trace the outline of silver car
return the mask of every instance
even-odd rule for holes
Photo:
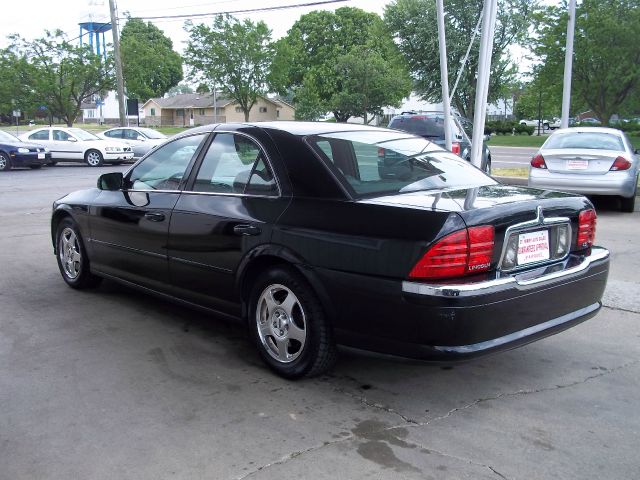
[[[620,197],[622,211],[633,213],[639,173],[639,150],[634,150],[629,139],[623,132],[616,129],[596,127],[577,127],[558,130],[551,134],[530,162],[528,184],[532,187],[559,190],[590,195],[614,195]]]
[[[165,141],[167,136],[151,128],[137,127],[120,127],[109,129],[97,135],[105,139],[115,139],[129,144],[133,150],[134,158],[139,158],[143,156],[152,149]]]

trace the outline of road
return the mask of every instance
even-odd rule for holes
[[[640,298],[640,253],[636,245],[640,232],[640,213],[621,214],[605,202],[599,203],[597,242],[612,251],[612,269],[604,307],[596,317],[568,331],[516,350],[449,368],[346,352],[330,375],[292,383],[276,377],[265,368],[239,326],[149,297],[106,281],[95,292],[69,289],[60,278],[52,251],[48,227],[51,202],[65,192],[94,185],[98,173],[123,169],[119,167],[91,168],[79,165],[0,173],[0,301],[0,480],[40,479],[275,479],[285,478],[330,479],[634,479],[639,477],[638,448],[640,441]]]
[[[492,157],[492,168],[528,168],[531,159],[538,149],[537,148],[521,147],[514,147],[492,146],[490,144],[490,149]]]

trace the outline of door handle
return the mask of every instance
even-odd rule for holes
[[[239,224],[234,226],[233,230],[234,234],[239,235],[258,235],[261,233],[261,229],[256,226],[248,224]]]
[[[157,222],[161,222],[165,220],[165,216],[163,213],[153,212],[149,212],[144,214],[145,218],[151,221]]]

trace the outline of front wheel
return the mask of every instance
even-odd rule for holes
[[[88,165],[92,167],[98,167],[103,165],[103,157],[102,153],[96,150],[88,150],[85,155],[85,160]]]
[[[82,238],[76,223],[70,218],[64,218],[57,227],[56,242],[57,262],[64,281],[73,288],[80,289],[95,287],[100,283],[101,278],[94,275],[90,272],[89,261]]]
[[[332,366],[336,358],[336,348],[333,341],[331,329],[326,319],[320,302],[307,281],[297,272],[291,268],[278,267],[265,272],[258,280],[251,295],[249,310],[249,324],[252,337],[264,362],[279,375],[291,379],[322,374]]]
[[[0,171],[7,171],[11,169],[11,163],[9,158],[4,152],[0,152]]]

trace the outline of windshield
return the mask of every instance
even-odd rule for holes
[[[144,128],[142,128],[138,130],[148,138],[153,139],[167,139],[166,135],[163,134],[152,129]]]
[[[423,138],[403,135],[399,133],[394,135],[386,132],[342,132],[309,137],[305,140],[330,167],[341,181],[355,197],[376,196],[383,194],[402,193],[424,190],[437,190],[476,187],[497,184],[494,180],[464,160]]]
[[[547,149],[595,149],[606,150],[625,151],[624,146],[622,142],[622,138],[613,134],[602,132],[570,132],[566,133],[559,133],[550,137],[545,143],[542,148]]]
[[[77,128],[70,128],[69,127],[68,132],[80,140],[87,141],[96,140],[100,140],[100,138],[93,134],[81,129]]]
[[[21,142],[18,138],[11,134],[7,132],[3,131],[0,130],[0,140],[4,142],[14,143],[17,142]]]

